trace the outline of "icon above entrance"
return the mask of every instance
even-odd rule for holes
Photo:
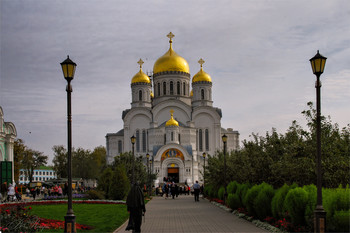
[[[181,158],[179,159],[184,160],[184,156],[182,152],[180,150],[173,148],[167,150],[162,154],[161,159],[163,161],[168,158]]]

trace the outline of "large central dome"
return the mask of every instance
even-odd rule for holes
[[[190,73],[189,68],[189,66],[186,60],[182,57],[177,54],[172,48],[172,38],[175,36],[170,32],[167,36],[170,38],[169,43],[170,43],[170,47],[168,51],[161,57],[156,61],[153,68],[153,72],[154,74],[162,72],[171,71],[176,71],[181,72]]]

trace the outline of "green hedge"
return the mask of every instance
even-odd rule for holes
[[[314,211],[316,207],[317,195],[317,189],[315,185],[310,185],[299,187],[295,184],[290,185],[285,184],[281,188],[274,190],[272,186],[266,183],[258,185],[242,184],[232,181],[227,187],[228,194],[227,203],[231,209],[246,208],[249,215],[257,218],[263,220],[267,217],[273,216],[276,220],[280,219],[284,219],[293,223],[295,227],[299,226],[312,232],[314,224]],[[327,214],[327,231],[338,232],[349,232],[350,204],[350,192],[349,185],[345,188],[340,187],[336,189],[323,189],[323,205]],[[212,185],[207,185],[204,190],[205,194],[213,198],[218,198],[223,200],[224,192],[224,187],[220,187],[220,190],[214,189]]]

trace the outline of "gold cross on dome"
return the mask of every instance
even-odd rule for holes
[[[142,67],[142,66],[144,63],[142,59],[140,58],[141,59],[137,62],[140,66],[141,69]]]
[[[169,41],[171,44],[172,40],[172,39],[175,35],[171,32],[166,36],[170,39]]]
[[[172,116],[173,116],[174,110],[171,109],[170,111],[171,115]]]
[[[202,68],[202,66],[205,62],[201,57],[200,60],[198,62],[201,66]]]

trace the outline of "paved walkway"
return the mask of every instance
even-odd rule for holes
[[[200,198],[200,202],[195,202],[193,196],[186,196],[182,195],[174,199],[165,199],[161,197],[154,197],[146,206],[146,210],[145,219],[142,221],[141,232],[148,232],[156,233],[161,232],[237,232],[266,232],[268,231],[258,228],[253,224],[230,213],[210,203],[208,200]],[[125,231],[127,222],[117,230],[114,232],[122,233],[127,232],[131,233],[131,231]]]

